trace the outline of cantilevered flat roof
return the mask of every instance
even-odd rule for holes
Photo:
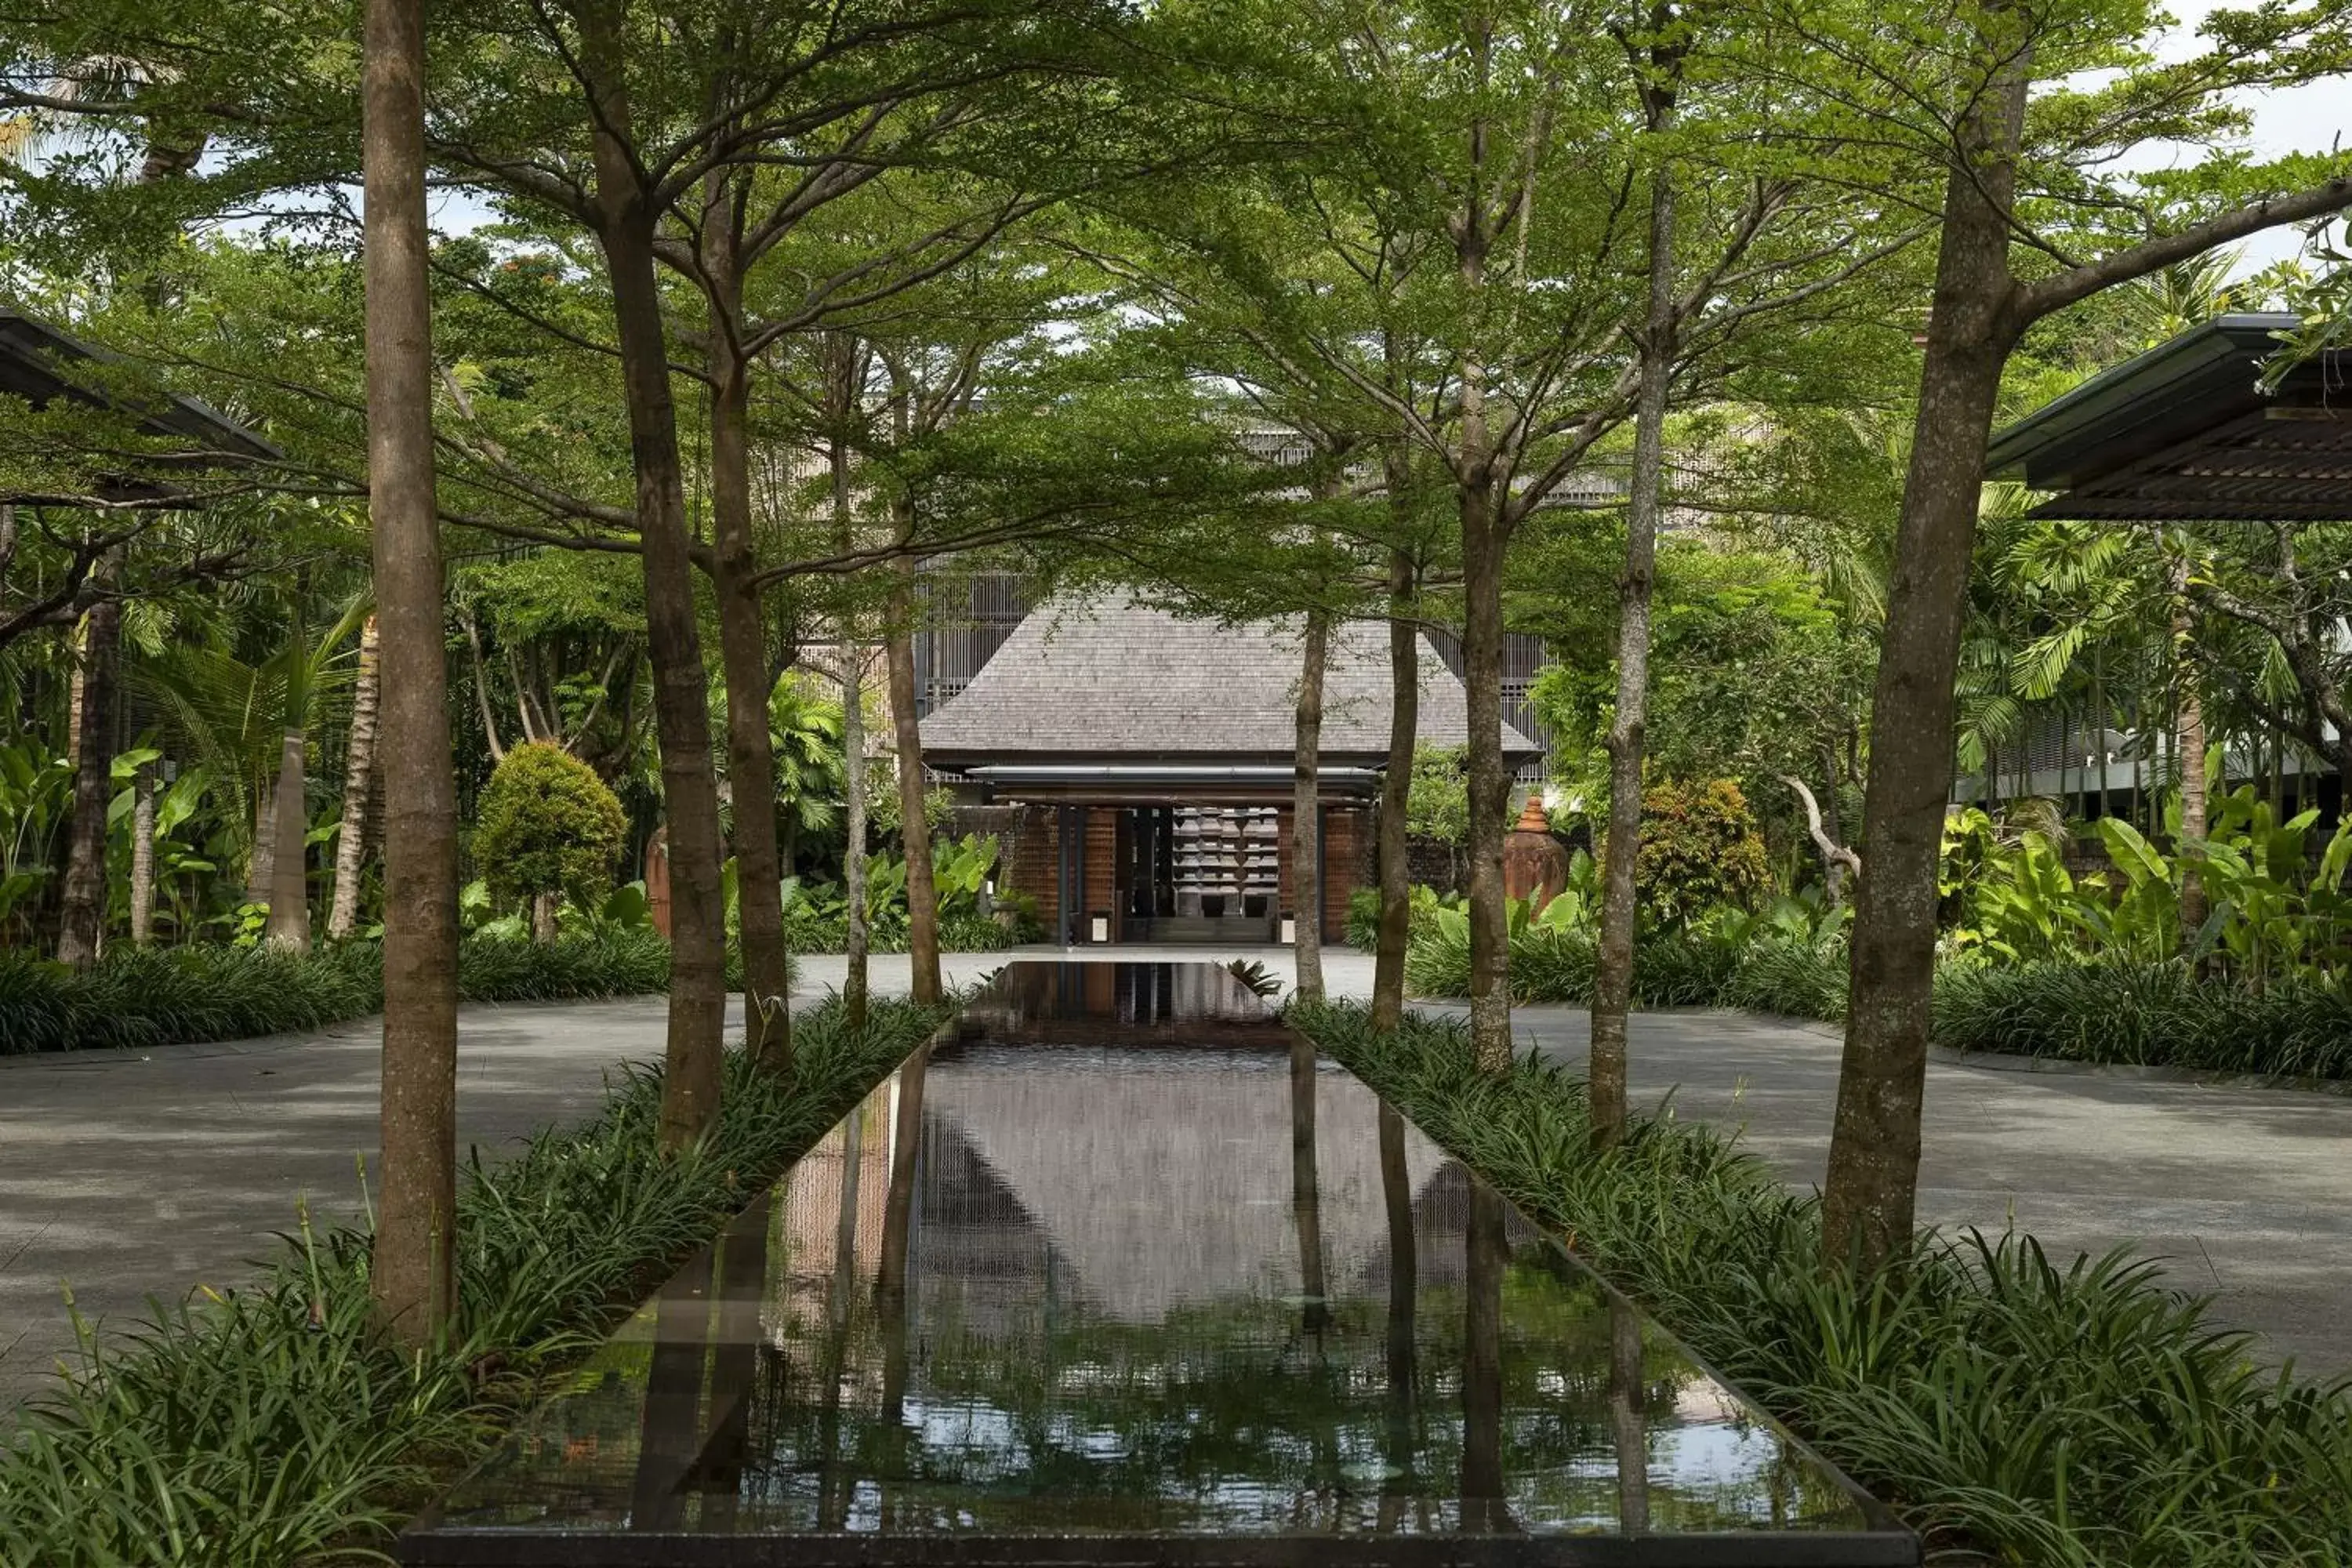
[[[1996,436],[1988,455],[1988,474],[2057,493],[2034,516],[2098,521],[2352,521],[2352,353],[2327,350],[2290,369],[2273,394],[2258,386],[2264,363],[2280,348],[2276,335],[2301,324],[2293,313],[2224,314],[2107,370]]]
[[[119,357],[14,309],[0,308],[0,394],[14,395],[39,408],[59,398],[94,409],[113,406],[115,401],[102,391],[77,380],[68,368],[77,362],[102,364],[120,362]],[[123,410],[138,416],[137,427],[144,434],[184,442],[183,448],[153,454],[142,464],[155,469],[196,468],[242,461],[274,459],[283,455],[278,447],[196,398],[172,395]],[[108,483],[104,499],[170,501],[177,491],[152,479],[127,477]],[[73,504],[77,497],[26,497],[7,499]]]

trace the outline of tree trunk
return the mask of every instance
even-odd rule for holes
[[[1961,125],[1958,160],[1948,180],[1933,305],[1873,708],[1873,755],[1864,805],[1864,875],[1860,879],[1851,951],[1851,1000],[1824,1197],[1822,1246],[1831,1267],[1852,1261],[1871,1271],[1911,1248],[1934,965],[1939,846],[1952,771],[1957,660],[1990,426],[2005,358],[2019,331],[2007,258],[2009,207],[2030,67],[2022,58],[2010,61]]]
[[[1508,1511],[1503,1465],[1502,1287],[1508,1262],[1509,1244],[1504,1199],[1483,1181],[1472,1180],[1465,1242],[1463,1353],[1460,1375],[1462,1422],[1459,1491],[1462,1529],[1483,1536],[1517,1533]]]
[[[537,945],[552,945],[557,940],[559,932],[559,896],[554,892],[543,891],[532,896],[530,901],[530,919],[531,941]]]
[[[748,368],[740,351],[740,283],[729,188],[722,186],[705,219],[705,271],[711,289],[709,363],[712,380],[710,412],[710,485],[714,577],[727,702],[729,773],[732,793],[746,1050],[761,1066],[788,1077],[792,1068],[788,956],[782,908],[782,867],[777,838],[775,766],[769,721],[770,679],[760,590],[752,580],[756,566],[748,432]]]
[[[1377,1112],[1377,1142],[1386,1222],[1389,1283],[1385,1336],[1387,1397],[1381,1455],[1391,1474],[1383,1482],[1376,1529],[1391,1534],[1400,1525],[1407,1496],[1415,1491],[1411,1469],[1414,1454],[1417,1360],[1418,1247],[1412,1209],[1412,1190],[1405,1155],[1402,1118],[1384,1101]]]
[[[866,792],[868,781],[865,725],[862,713],[864,648],[856,643],[853,625],[844,617],[840,651],[845,785],[844,886],[846,907],[845,972],[843,997],[848,1023],[853,1031],[865,1027],[868,1005],[870,931],[866,906],[867,872]]]
[[[2181,837],[2185,840],[2205,838],[2207,826],[2206,742],[2201,702],[2193,664],[2188,651],[2192,634],[2192,624],[2185,599],[2189,564],[2185,547],[2167,569],[2172,605],[2170,627],[2179,694],[2177,737],[2180,777]],[[2173,852],[2184,860],[2179,904],[2182,952],[2189,951],[2207,917],[2207,902],[2196,860],[2178,843]]]
[[[582,9],[582,68],[596,99],[593,145],[600,217],[599,240],[607,264],[630,429],[645,584],[646,623],[670,858],[672,971],[660,1129],[663,1147],[677,1150],[705,1133],[718,1114],[725,1008],[724,925],[719,821],[705,667],[702,658],[667,342],[653,242],[656,219],[638,184],[618,5],[603,2]]]
[[[1485,366],[1471,353],[1459,369],[1460,434],[1452,466],[1462,552],[1465,602],[1464,652],[1466,709],[1468,883],[1470,952],[1470,1036],[1474,1062],[1481,1070],[1498,1073],[1507,1069],[1511,1056],[1507,898],[1502,869],[1503,837],[1508,827],[1509,779],[1501,752],[1502,584],[1511,495],[1497,471],[1497,456],[1488,420]],[[1459,282],[1473,299],[1482,294],[1487,237],[1483,203],[1475,199],[1454,219]],[[1475,16],[1472,24],[1479,80],[1486,79],[1492,21]],[[1474,161],[1486,151],[1482,121],[1472,127]]]
[[[1414,567],[1411,554],[1402,547],[1391,552],[1389,580],[1389,636],[1391,689],[1388,761],[1383,773],[1379,814],[1377,850],[1381,903],[1370,1017],[1371,1027],[1384,1031],[1396,1029],[1402,1021],[1404,964],[1410,939],[1409,813],[1413,758],[1416,750],[1421,634],[1415,619]],[[1391,484],[1398,482],[1392,467]]]
[[[1326,994],[1321,959],[1323,889],[1321,872],[1322,844],[1319,799],[1319,756],[1325,678],[1330,622],[1328,613],[1319,607],[1308,610],[1305,617],[1300,678],[1296,708],[1291,887],[1294,913],[1295,994],[1303,998],[1319,1002]]]
[[[81,971],[97,963],[101,943],[108,892],[107,858],[113,741],[119,686],[121,603],[110,595],[93,605],[83,618],[73,741],[74,785],[61,892],[58,960]]]
[[[913,651],[916,564],[911,555],[901,555],[892,563],[888,640],[887,645],[887,676],[894,726],[908,906],[911,997],[919,1005],[936,1005],[942,994],[938,902],[929,826],[925,813],[925,796]]]
[[[153,913],[156,890],[154,858],[156,826],[155,778],[153,763],[142,763],[134,774],[129,891],[131,940],[135,947],[152,946]]]
[[[282,734],[279,770],[275,795],[275,846],[266,939],[270,945],[292,952],[307,952],[310,943],[307,876],[306,734],[299,716],[289,714],[289,726]]]
[[[1646,1534],[1650,1526],[1643,1335],[1638,1313],[1630,1303],[1612,1296],[1607,1306],[1611,1348],[1608,1387],[1617,1482],[1619,1531],[1627,1535]]]
[[[863,706],[864,659],[853,617],[845,612],[839,620],[839,674],[844,707],[842,737],[845,788],[844,878],[846,915],[844,1006],[851,1030],[863,1030],[867,1016],[869,931],[866,908],[866,765]],[[837,336],[831,346],[836,356],[829,395],[836,424],[829,455],[833,507],[837,545],[846,551],[854,534],[846,435],[846,424],[856,406],[852,344]]]
[[[1331,1323],[1324,1242],[1321,1235],[1317,1123],[1318,1077],[1317,1047],[1302,1037],[1294,1034],[1290,1048],[1289,1077],[1292,1142],[1293,1218],[1299,1255],[1301,1331],[1310,1336],[1321,1334]]]
[[[1819,805],[1823,835],[1832,844],[1845,845],[1840,804],[1841,780],[1836,747],[1825,742],[1819,748],[1824,787]],[[1826,904],[1833,910],[1844,901],[1847,866],[1840,859],[1826,857],[1823,870]]]
[[[277,774],[275,769],[256,782],[255,817],[248,859],[248,871],[244,900],[248,904],[267,905],[272,897],[276,841],[276,804]]]
[[[1505,535],[1497,513],[1501,501],[1490,479],[1464,486],[1459,496],[1465,602],[1464,647],[1468,758],[1468,892],[1471,962],[1470,1026],[1474,1061],[1484,1071],[1500,1073],[1508,1068],[1512,1050],[1507,963],[1507,910],[1501,863],[1511,781],[1501,751],[1502,580]]]
[[[376,618],[372,615],[362,626],[352,716],[346,751],[346,773],[341,829],[338,837],[333,896],[326,932],[331,941],[349,940],[356,927],[373,786],[380,700],[380,633]]]
[[[1664,467],[1663,438],[1674,367],[1674,187],[1663,165],[1653,174],[1648,258],[1648,313],[1643,334],[1627,519],[1626,553],[1621,579],[1615,712],[1605,742],[1611,759],[1611,796],[1604,844],[1600,937],[1590,1017],[1589,1089],[1591,1145],[1598,1152],[1615,1148],[1622,1140],[1628,1117],[1628,1032],[1637,915],[1635,869],[1641,831],[1651,608]],[[1660,130],[1671,117],[1671,100],[1654,98],[1650,127]]]
[[[380,738],[384,751],[383,1015],[378,1213],[370,1279],[375,1309],[397,1343],[416,1350],[438,1341],[454,1308],[457,910],[456,788],[447,707],[442,559],[436,522],[423,119],[424,0],[366,0],[363,64],[367,379],[370,500],[380,660]]]

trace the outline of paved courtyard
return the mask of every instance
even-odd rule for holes
[[[377,1034],[371,1021],[317,1033],[225,1045],[0,1058],[0,1403],[37,1392],[72,1343],[61,1284],[85,1314],[120,1322],[140,1316],[150,1295],[173,1300],[199,1283],[234,1283],[296,1223],[298,1203],[338,1218],[358,1209],[357,1160],[374,1152]],[[1998,1229],[2012,1215],[2056,1253],[2135,1241],[2164,1255],[2177,1284],[2218,1295],[2222,1319],[2263,1332],[2268,1351],[2327,1373],[2352,1369],[2352,1097],[2222,1088],[2089,1073],[2036,1073],[1938,1063],[1930,1072],[1922,1218]],[[1815,1026],[1718,1013],[1643,1014],[1633,1025],[1633,1089],[1645,1107],[1673,1090],[1676,1113],[1742,1128],[1745,1141],[1801,1188],[1819,1183],[1824,1163],[1839,1046]],[[664,1005],[651,997],[629,1002],[466,1009],[460,1025],[460,1138],[487,1151],[593,1109],[613,1066],[660,1056]],[[1523,1008],[1519,1028],[1550,1056],[1576,1064],[1586,1047],[1580,1010]],[[1370,959],[1345,950],[1326,956],[1334,994],[1368,992]],[[805,1001],[840,982],[841,959],[805,959],[797,990]],[[873,961],[877,991],[904,992],[908,961],[885,954]],[[950,980],[975,979],[1009,955],[953,956]],[[1165,949],[1155,959],[1232,958],[1233,951]],[[1286,951],[1250,952],[1286,980]]]

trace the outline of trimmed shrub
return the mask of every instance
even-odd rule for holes
[[[1636,884],[1645,910],[1656,920],[1676,924],[1719,908],[1748,909],[1769,889],[1770,879],[1767,850],[1753,814],[1738,784],[1727,778],[1703,782],[1662,781],[1644,789],[1640,842],[1636,858]]]
[[[500,1003],[597,999],[658,993],[668,988],[671,953],[667,941],[649,929],[603,929],[543,943],[493,940],[467,942],[460,948],[459,993],[466,1001]]]
[[[480,796],[471,844],[474,858],[497,904],[510,907],[543,895],[564,896],[593,908],[609,884],[613,862],[627,835],[626,816],[618,800],[589,766],[553,743],[535,742],[516,746],[498,764]]]
[[[968,910],[944,915],[940,923],[940,949],[946,952],[992,952],[1035,939],[1030,931]],[[841,953],[847,945],[846,916],[816,910],[803,902],[786,906],[785,934],[788,949],[798,953]],[[907,952],[908,931],[902,917],[869,929],[868,952],[891,953]]]
[[[1841,936],[1810,940],[1769,931],[1739,941],[1717,932],[1684,927],[1645,931],[1635,945],[1633,996],[1638,1006],[1730,1006],[1829,1021],[1844,1017],[1848,953]],[[1591,1003],[1598,939],[1591,931],[1536,925],[1515,932],[1510,942],[1509,978],[1513,997],[1517,1002],[1583,1005]],[[1461,997],[1468,993],[1470,967],[1466,933],[1434,925],[1416,931],[1406,961],[1406,987],[1418,997]]]

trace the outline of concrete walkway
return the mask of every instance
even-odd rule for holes
[[[320,1226],[361,1211],[358,1160],[376,1158],[380,1029],[370,1019],[309,1035],[135,1051],[96,1050],[0,1058],[0,1407],[37,1390],[75,1344],[62,1291],[68,1286],[82,1314],[120,1323],[144,1317],[148,1297],[175,1303],[201,1283],[235,1284],[275,1249],[274,1234],[295,1232],[304,1202]],[[551,1124],[582,1120],[604,1100],[605,1073],[623,1060],[661,1055],[664,1004],[651,999],[576,1005],[464,1008],[460,1028],[459,1137],[488,1153]]]
[[[2037,1237],[2062,1266],[2078,1252],[2102,1253],[2123,1243],[2161,1257],[2170,1284],[2216,1298],[2215,1321],[2260,1331],[2265,1353],[2321,1375],[2352,1373],[2352,1097],[2299,1090],[2226,1088],[2105,1072],[2001,1069],[1934,1062],[1928,1068],[1918,1215],[1923,1224],[1997,1233],[2010,1223]],[[1811,1192],[1824,1179],[1841,1048],[1840,1037],[1822,1026],[1710,1011],[1636,1015],[1629,1026],[1630,1087],[1637,1109],[1654,1110],[1671,1092],[1674,1114],[1738,1130],[1744,1144],[1773,1163],[1794,1188]],[[1581,1071],[1589,1046],[1588,1016],[1579,1008],[1520,1008],[1516,1026],[1551,1058]]]
[[[174,1300],[199,1283],[235,1283],[291,1228],[306,1195],[314,1215],[341,1217],[358,1209],[355,1162],[376,1148],[377,1032],[370,1021],[313,1034],[226,1045],[0,1058],[0,1405],[37,1392],[73,1343],[59,1286],[69,1283],[85,1315],[135,1321],[149,1296]],[[2317,1372],[2352,1371],[2352,1099],[2283,1090],[2225,1089],[2087,1074],[2032,1074],[1939,1065],[1930,1074],[1922,1215],[1930,1222],[1999,1229],[2011,1214],[2058,1253],[2133,1240],[2165,1255],[2176,1283],[2221,1296],[2221,1318],[2263,1332],[2270,1349]],[[1818,1027],[1729,1015],[1683,1013],[1639,1016],[1633,1031],[1634,1095],[1647,1107],[1673,1089],[1677,1114],[1725,1122],[1801,1189],[1820,1182],[1835,1084],[1837,1040]],[[612,1067],[661,1054],[664,1005],[651,998],[615,1003],[466,1009],[460,1025],[460,1139],[490,1150],[551,1123],[576,1121],[594,1107]],[[1525,1008],[1521,1031],[1559,1060],[1581,1062],[1585,1018],[1572,1008]],[[1341,949],[1327,955],[1327,979],[1335,995],[1369,993],[1370,957]],[[1165,949],[1154,960],[1255,958],[1287,983],[1286,950]],[[950,982],[972,981],[1012,957],[1060,957],[1058,949],[950,957]],[[840,958],[806,958],[795,993],[804,1003],[840,984]],[[877,994],[905,991],[907,959],[880,954],[871,971]]]

